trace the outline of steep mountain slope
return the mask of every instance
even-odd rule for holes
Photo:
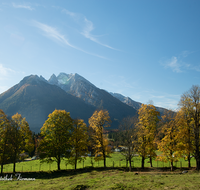
[[[118,128],[119,123],[124,117],[137,115],[137,112],[141,105],[141,103],[133,101],[133,100],[120,94],[114,93],[109,93],[104,90],[98,88],[87,80],[81,76],[77,74],[70,74],[60,73],[57,77],[53,74],[48,81],[41,76],[33,75],[25,77],[20,83],[14,86],[5,92],[0,95],[0,108],[9,116],[11,116],[18,112],[24,117],[26,117],[32,131],[39,132],[40,129],[50,113],[57,109],[63,109],[70,113],[72,118],[79,118],[83,119],[88,124],[88,120],[96,109],[107,109],[111,118],[112,122],[110,129]],[[161,112],[165,109],[162,108],[156,108]]]
[[[53,74],[49,80],[49,84],[53,84],[58,86],[67,92],[83,100],[87,103],[92,105],[96,107],[100,106],[101,102],[101,98],[99,92],[101,91],[91,83],[81,76],[76,73],[74,74],[70,74],[60,73],[57,78],[54,74]]]
[[[125,104],[116,98],[114,97],[104,90],[98,88],[87,80],[81,76],[75,73],[76,74],[70,74],[60,73],[57,78],[54,74],[53,74],[49,80],[49,84],[53,84],[58,86],[67,92],[81,99],[90,105],[95,106],[96,109],[104,109],[108,110],[112,120],[113,121],[112,126],[116,127],[118,126],[118,122],[125,117],[130,116],[134,116],[137,112],[135,109]]]
[[[63,90],[57,86],[49,84],[45,79],[36,75],[32,75],[24,78],[21,82],[0,95],[0,107],[9,117],[16,113],[20,113],[24,117],[26,117],[32,131],[39,132],[39,130],[42,126],[48,115],[50,113],[56,109],[65,109],[68,113],[69,111],[72,118],[79,118],[84,119],[87,123],[88,118],[92,115],[95,109],[93,106],[85,104],[85,102],[78,98],[67,93]]]
[[[137,102],[128,97],[126,97],[118,93],[114,93],[110,92],[110,94],[118,99],[124,103],[132,107],[137,110],[139,110],[142,104],[142,103]]]
[[[118,99],[124,103],[132,107],[138,111],[140,108],[142,104],[143,103],[137,102],[128,97],[126,97],[118,93],[114,93],[110,92],[110,94]],[[155,106],[157,110],[158,111],[159,111],[161,115],[163,115],[166,109],[165,108],[157,107]]]

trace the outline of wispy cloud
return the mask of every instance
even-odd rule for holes
[[[177,57],[173,56],[170,60],[166,62],[165,67],[168,68],[172,69],[173,72],[177,72],[178,73],[182,72],[181,68],[181,64],[177,62],[179,61],[178,60]]]
[[[62,12],[68,15],[74,19],[77,19],[77,21],[80,17],[80,15],[76,13],[68,11],[69,10],[63,9]]]
[[[12,6],[15,8],[20,8],[24,9],[31,10],[31,11],[35,9],[33,8],[29,5],[25,5],[12,3]]]
[[[189,56],[189,55],[194,52],[185,51],[181,52],[178,56],[173,56],[169,59],[162,61],[161,64],[166,68],[170,68],[173,72],[180,73],[185,71],[186,70],[191,69],[189,70],[193,69],[194,71],[194,69],[192,65],[185,62],[184,61],[185,58]]]
[[[64,44],[70,47],[85,53],[91,55],[104,59],[108,59],[104,57],[99,55],[88,52],[82,49],[71,44],[68,39],[55,28],[45,24],[41,23],[37,21],[32,21],[32,24],[36,27],[43,31],[45,35],[46,36],[52,39],[53,40],[55,40]]]
[[[80,32],[80,34],[81,34],[86,38],[100,45],[108,48],[111,49],[119,51],[119,50],[112,47],[104,43],[100,42],[97,38],[97,36],[91,34],[94,29],[95,29],[93,24],[92,21],[88,20],[85,16],[77,13],[71,12],[65,9],[63,9],[62,12],[68,15],[73,19],[81,26],[82,26],[82,28]]]
[[[85,25],[82,32],[81,33],[82,35],[94,42],[105,47],[115,50],[118,50],[106,44],[102,43],[93,35],[91,33],[94,29],[93,23],[85,18],[84,17],[84,21]]]
[[[15,73],[15,71],[11,69],[6,67],[2,64],[0,64],[0,80],[2,80],[6,78],[10,75],[14,73]]]

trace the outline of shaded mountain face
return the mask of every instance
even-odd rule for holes
[[[87,80],[81,76],[75,73],[76,74],[70,74],[60,73],[57,77],[53,74],[48,81],[51,84],[57,85],[68,93],[77,97],[81,99],[86,103],[93,106],[97,109],[104,109],[108,110],[110,116],[112,121],[112,125],[110,125],[114,128],[117,128],[120,120],[121,120],[125,117],[129,116],[133,116],[137,114],[137,113],[136,109],[125,104],[121,101],[114,97],[110,94],[104,90],[98,88]]]
[[[7,114],[5,115],[11,116],[18,112],[23,117],[25,117],[29,124],[31,130],[38,133],[40,129],[44,123],[50,113],[51,113],[56,109],[61,109],[71,113],[70,114],[72,118],[80,118],[87,122],[88,118],[92,115],[95,110],[93,106],[85,104],[85,102],[78,98],[67,93],[56,85],[52,85],[47,82],[43,77],[39,77],[36,75],[33,75],[26,77],[19,83],[0,95],[0,108]]]
[[[65,110],[70,113],[70,114],[73,119],[78,118],[83,119],[88,125],[88,120],[96,109],[104,109],[108,110],[110,116],[112,121],[110,129],[114,129],[118,128],[119,122],[124,118],[130,116],[136,116],[137,112],[141,105],[141,103],[133,101],[133,100],[120,94],[114,93],[109,93],[104,90],[98,88],[87,80],[81,76],[77,74],[70,74],[60,73],[57,77],[53,74],[48,81],[41,76],[39,77],[36,75],[27,76],[19,83],[0,95],[0,108],[7,114],[5,115],[11,116],[18,113],[25,117],[29,124],[31,130],[37,133],[43,125],[49,114],[53,112],[56,109],[60,109]],[[158,111],[164,110],[163,108],[159,108]]]
[[[60,73],[57,78],[54,74],[53,74],[48,81],[49,81],[50,84],[53,84],[58,86],[68,93],[73,95],[85,101],[86,103],[94,106],[97,107],[100,105],[101,99],[100,95],[99,94],[99,89],[96,87],[91,83],[84,78],[77,74],[70,74]]]

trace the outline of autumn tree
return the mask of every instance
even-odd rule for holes
[[[111,122],[110,117],[108,111],[104,110],[96,110],[93,114],[89,119],[89,124],[90,126],[93,130],[92,138],[94,151],[95,151],[95,160],[103,159],[104,161],[104,167],[106,167],[106,157],[108,153],[109,155],[110,150],[108,146],[108,140],[103,133],[104,127],[108,127],[110,126],[109,123]],[[97,156],[101,155],[100,156],[100,157]]]
[[[188,161],[188,168],[192,167],[191,166],[191,155],[193,155],[194,151],[194,134],[192,128],[194,124],[193,120],[190,118],[188,110],[183,107],[177,112],[175,119],[175,122],[178,129],[177,136],[177,150],[179,154],[185,157]],[[188,99],[189,103],[188,101],[187,104],[190,104],[190,100]]]
[[[155,154],[156,149],[155,138],[156,134],[156,130],[157,122],[159,121],[158,117],[160,114],[153,105],[149,104],[142,104],[142,105],[138,112],[139,117],[138,115],[137,134],[137,151],[142,158],[142,161],[141,166],[144,170],[144,162],[147,156],[151,157],[150,158],[150,162],[152,168],[152,158],[156,156],[156,152]]]
[[[12,116],[12,118],[10,122],[11,128],[10,134],[8,138],[10,143],[11,143],[12,151],[10,152],[11,160],[13,164],[13,171],[15,174],[15,167],[17,159],[19,159],[21,153],[27,152],[31,153],[31,152],[34,148],[34,146],[32,138],[32,133],[30,129],[29,130],[29,125],[25,118],[22,118],[21,114],[16,113],[16,114]]]
[[[194,150],[196,162],[196,168],[199,172],[200,166],[200,153],[199,149],[200,143],[200,87],[197,85],[193,85],[191,89],[187,92],[182,95],[181,98],[179,105],[185,110],[187,110],[190,120],[193,120],[192,131],[193,129],[194,137]],[[188,103],[189,101],[189,105]]]
[[[178,129],[175,122],[175,113],[169,110],[168,109],[162,117],[162,125],[163,123],[162,130],[163,135],[164,133],[164,138],[162,139],[158,145],[158,150],[162,152],[162,154],[158,156],[158,159],[165,162],[169,161],[171,165],[171,172],[173,169],[173,163],[178,160],[180,156],[177,151],[177,147],[178,141],[177,137]]]
[[[3,165],[8,161],[9,157],[10,143],[9,144],[8,139],[10,131],[10,124],[9,120],[8,120],[6,115],[3,111],[3,110],[0,109],[0,159],[1,169],[1,173],[3,173]]]
[[[120,143],[120,145],[124,146],[124,150],[121,151],[121,153],[129,163],[129,170],[130,172],[132,167],[131,165],[131,161],[134,155],[135,149],[135,139],[134,130],[136,122],[136,118],[132,117],[127,117],[122,120],[119,126],[118,137],[118,143]]]
[[[71,151],[71,155],[69,159],[68,158],[68,162],[75,165],[75,170],[77,167],[77,161],[81,161],[81,160],[85,159],[85,156],[88,152],[88,137],[89,139],[88,132],[88,128],[87,126],[82,119],[75,119],[73,122],[72,134],[71,139],[71,144],[72,148]]]
[[[41,158],[43,162],[53,162],[54,160],[57,162],[57,166],[58,170],[60,170],[60,166],[61,160],[63,157],[69,157],[70,151],[72,146],[71,143],[71,139],[73,126],[73,122],[69,112],[67,112],[64,110],[56,110],[49,114],[48,118],[41,129],[41,135],[43,138],[40,142],[38,149],[40,157]]]

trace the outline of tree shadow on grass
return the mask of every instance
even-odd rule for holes
[[[107,167],[105,168],[101,167],[97,168],[91,167],[86,167],[82,169],[73,170],[75,169],[67,170],[62,170],[58,171],[58,170],[51,171],[47,171],[29,172],[18,172],[20,173],[22,178],[26,178],[45,179],[50,179],[62,177],[68,177],[72,179],[77,175],[86,173],[90,173],[96,171],[96,172],[117,171],[129,172],[128,168],[124,167]],[[140,173],[140,174],[144,173],[163,174],[169,173],[167,174],[174,174],[175,171],[177,173],[183,170],[188,170],[188,168],[182,168],[180,171],[180,168],[173,168],[175,169],[173,173],[170,172],[170,168],[166,168],[166,167],[164,168],[147,168],[143,169],[139,168],[132,168],[133,175],[136,174]],[[13,175],[14,176],[16,174],[8,173],[3,173],[2,175],[1,173],[2,178],[7,175],[9,176]]]

